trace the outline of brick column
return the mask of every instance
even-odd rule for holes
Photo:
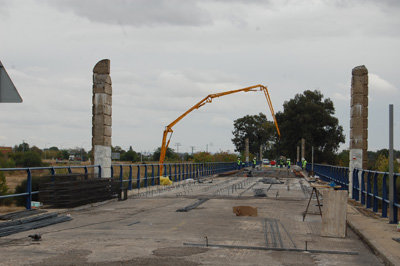
[[[98,62],[93,69],[93,96],[92,100],[93,104],[92,111],[92,148],[94,156],[94,165],[101,165],[102,170],[101,173],[101,177],[111,177],[111,138],[112,128],[111,130],[112,122],[112,85],[110,75],[110,60],[105,59]],[[95,169],[95,174],[96,172],[98,169]]]
[[[350,196],[352,196],[352,173],[354,168],[358,168],[367,169],[368,130],[368,69],[363,65],[355,67],[352,71],[351,94],[351,100],[350,141],[349,184],[349,188]]]

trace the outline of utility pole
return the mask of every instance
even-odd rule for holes
[[[195,147],[194,146],[190,146],[191,148],[191,152],[193,156],[194,150]]]
[[[180,158],[179,153],[179,148],[181,145],[181,143],[176,143],[175,145],[177,149],[177,153],[179,158]]]
[[[175,143],[175,145],[177,149],[177,153],[179,153],[179,148],[181,145],[181,143]]]
[[[396,223],[397,217],[397,210],[395,214],[394,201],[394,178],[393,157],[393,104],[390,104],[389,107],[389,202],[390,200],[389,207],[389,223]]]

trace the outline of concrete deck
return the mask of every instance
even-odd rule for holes
[[[288,176],[285,170],[270,170],[256,173],[257,177],[247,177],[241,176],[208,178],[202,183],[188,183],[168,189],[149,188],[138,193],[133,191],[128,200],[119,202],[114,200],[92,208],[78,208],[67,212],[73,217],[72,221],[35,230],[0,238],[0,249],[1,265],[22,265],[26,264],[41,265],[383,265],[382,260],[373,254],[352,230],[348,230],[346,238],[328,238],[320,236],[321,220],[320,215],[308,214],[304,223],[302,214],[306,207],[310,190],[307,182],[303,179]],[[248,217],[236,216],[232,211],[232,206],[246,205],[258,208],[258,217]],[[189,212],[176,212],[176,210],[195,202],[200,198],[210,199]],[[265,184],[258,181],[264,177],[277,177],[281,184]],[[27,236],[33,233],[42,233],[42,241],[34,242]],[[267,197],[255,197],[255,189],[263,190]],[[310,212],[317,213],[316,201],[312,201]],[[329,254],[335,251],[345,254]],[[218,248],[214,245],[226,245]],[[303,251],[307,247],[308,251]]]
[[[357,233],[368,246],[373,250],[375,254],[379,255],[387,265],[400,265],[400,243],[396,242],[393,238],[400,238],[400,232],[396,232],[396,224],[389,224],[387,218],[382,218],[376,215],[365,215],[365,211],[361,212],[358,210],[361,208],[348,204],[347,217],[347,222],[350,228]]]

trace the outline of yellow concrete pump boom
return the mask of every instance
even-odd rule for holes
[[[217,98],[223,96],[239,92],[259,91],[263,91],[270,109],[277,131],[279,138],[280,136],[280,131],[276,119],[274,111],[272,104],[267,87],[262,85],[255,85],[249,87],[218,93],[208,95],[176,119],[171,123],[167,125],[163,133],[163,137],[162,142],[159,161],[160,167],[160,173],[162,174],[164,160],[166,155],[166,152],[170,142],[171,137],[173,132],[172,127],[176,124],[187,115],[194,110],[198,109],[207,103],[211,103],[213,98]],[[168,140],[167,139],[169,133],[171,133]]]

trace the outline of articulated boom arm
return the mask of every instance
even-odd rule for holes
[[[260,85],[252,86],[240,89],[223,92],[219,93],[211,94],[207,96],[197,103],[171,123],[167,125],[164,131],[163,136],[160,154],[160,158],[159,162],[160,166],[160,172],[162,175],[162,169],[167,149],[169,145],[171,137],[173,132],[172,127],[176,124],[192,111],[201,107],[207,103],[211,103],[213,98],[217,98],[223,96],[239,92],[259,91],[263,91],[270,109],[277,131],[279,137],[280,137],[280,133],[278,125],[276,120],[274,111],[267,87]],[[168,136],[169,134],[169,139]],[[168,141],[167,140],[168,137]]]

